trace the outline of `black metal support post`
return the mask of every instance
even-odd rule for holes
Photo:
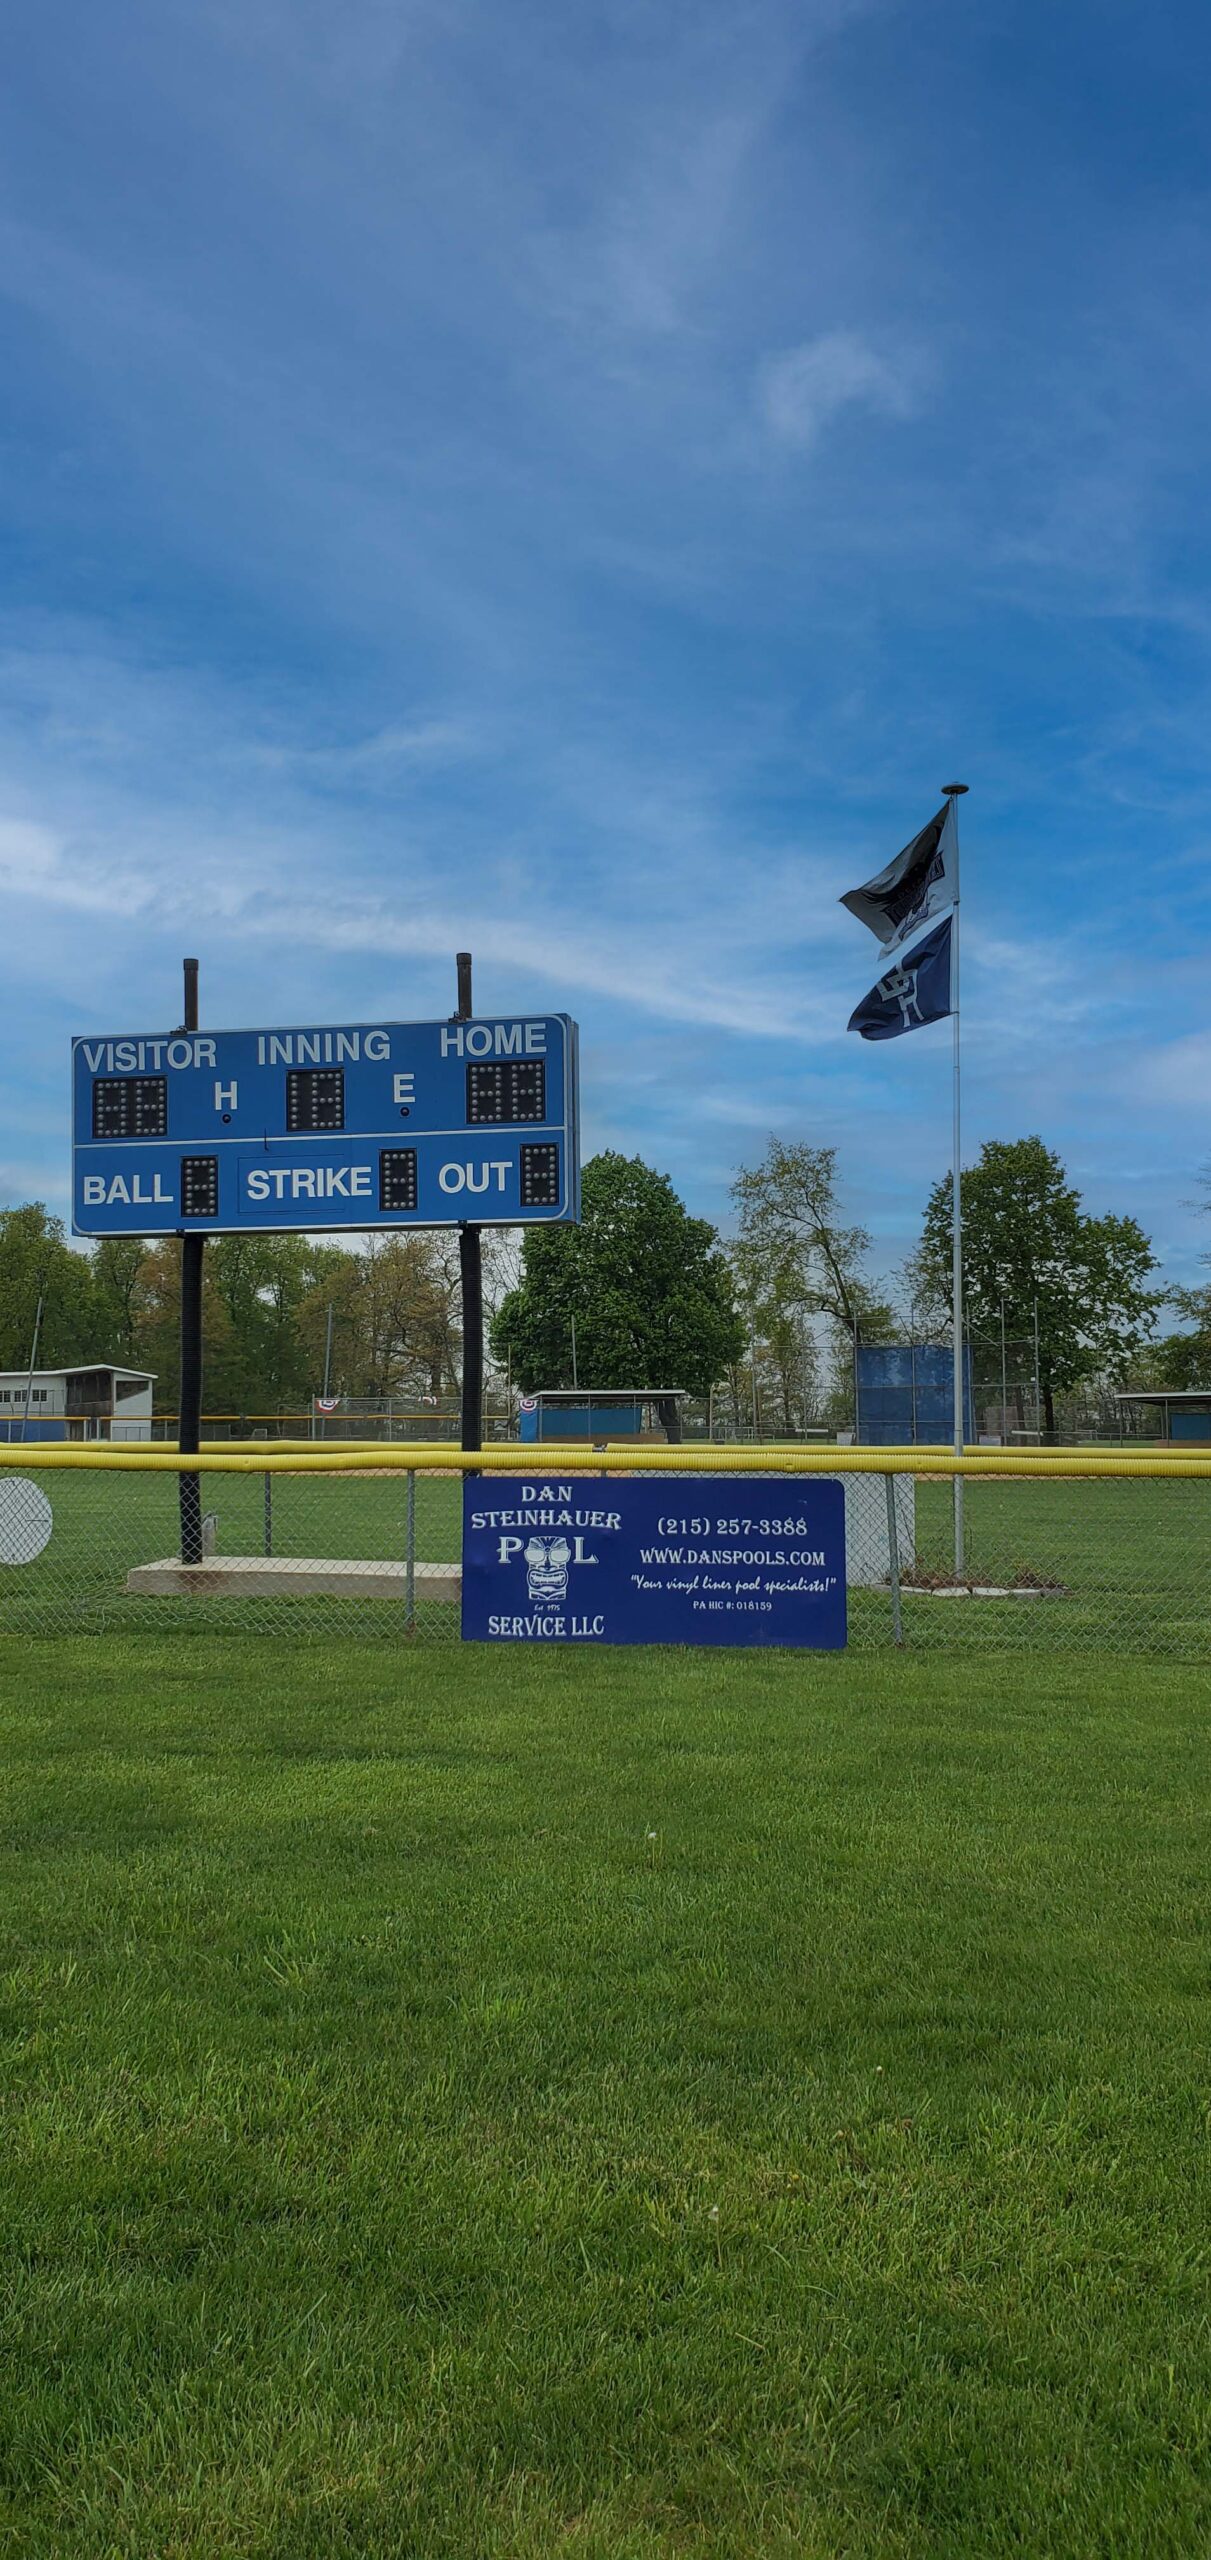
[[[483,1369],[484,1363],[481,1230],[478,1225],[464,1224],[459,1229],[462,1329],[461,1448],[478,1451],[482,1446]],[[473,1014],[471,953],[457,953],[457,1020],[469,1020]]]
[[[462,1226],[459,1235],[463,1339],[462,1368],[462,1415],[461,1444],[464,1450],[479,1450],[482,1445],[483,1319],[481,1230],[476,1226]]]
[[[181,1238],[181,1276],[179,1416],[178,1444],[181,1455],[196,1455],[199,1449],[202,1393],[202,1303],[204,1235],[188,1233]],[[200,1563],[203,1551],[200,1499],[200,1478],[197,1472],[182,1471],[179,1478],[181,1560],[183,1564]],[[198,1029],[198,959],[184,959],[184,1031]]]

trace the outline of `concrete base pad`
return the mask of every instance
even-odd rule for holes
[[[904,1578],[901,1587],[906,1596],[944,1599],[1035,1600],[1061,1596],[1058,1587],[1031,1585],[1004,1586],[946,1585],[917,1585]]]
[[[368,1597],[401,1601],[407,1598],[407,1571],[401,1560],[357,1560],[251,1556],[213,1557],[189,1566],[171,1557],[131,1569],[124,1585],[128,1593],[147,1596],[238,1597]],[[461,1570],[458,1564],[416,1563],[414,1570],[415,1599],[458,1603],[461,1596]]]

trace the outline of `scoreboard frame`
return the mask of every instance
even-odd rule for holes
[[[427,1022],[74,1038],[72,1231],[80,1236],[354,1231],[575,1222],[580,1214],[578,1031],[569,1015],[460,1016]]]

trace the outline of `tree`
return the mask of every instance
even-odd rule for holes
[[[1133,1373],[1133,1385],[1156,1385],[1174,1391],[1203,1389],[1211,1379],[1211,1286],[1205,1283],[1195,1287],[1175,1287],[1166,1294],[1166,1301],[1184,1321],[1189,1330],[1165,1336],[1152,1347],[1146,1378],[1138,1366]],[[1201,1176],[1202,1213],[1211,1216],[1211,1168],[1205,1168]],[[1204,1253],[1200,1258],[1204,1265],[1211,1263],[1211,1254]]]
[[[738,1303],[745,1330],[745,1352],[740,1366],[728,1372],[735,1425],[751,1418],[759,1434],[762,1416],[773,1410],[783,1433],[805,1430],[815,1413],[819,1390],[819,1354],[796,1258],[788,1249],[772,1255],[742,1236],[728,1248]]]
[[[250,1418],[302,1407],[322,1385],[329,1305],[334,1310],[332,1384],[336,1392],[359,1395],[439,1393],[456,1385],[461,1341],[457,1244],[453,1236],[412,1231],[369,1237],[359,1249],[289,1233],[226,1234],[208,1238],[203,1279],[204,1402],[207,1414]],[[175,1411],[179,1378],[180,1246],[178,1238],[105,1237],[87,1254],[70,1250],[61,1222],[31,1203],[0,1214],[0,1365],[18,1369],[28,1360],[38,1295],[45,1299],[39,1360],[47,1365],[116,1360],[154,1372],[161,1413]]]
[[[318,1389],[324,1375],[329,1308],[332,1312],[330,1385],[334,1393],[366,1398],[438,1394],[455,1384],[460,1343],[457,1250],[442,1236],[415,1231],[371,1236],[361,1251],[324,1247],[311,1253],[311,1283],[297,1313],[297,1323],[308,1377]]]
[[[747,1254],[771,1271],[780,1270],[784,1288],[793,1273],[803,1306],[831,1317],[852,1338],[860,1328],[864,1290],[861,1265],[871,1243],[864,1228],[842,1224],[837,1188],[836,1148],[788,1144],[772,1137],[761,1165],[740,1170],[730,1190],[740,1216],[740,1241]]]
[[[771,1139],[761,1165],[739,1171],[731,1195],[739,1211],[740,1233],[736,1250],[744,1267],[787,1319],[801,1327],[809,1317],[822,1316],[835,1328],[834,1359],[844,1410],[853,1412],[854,1347],[861,1341],[876,1343],[895,1339],[898,1330],[893,1309],[873,1289],[862,1268],[872,1241],[864,1227],[844,1224],[838,1189],[836,1149]]]
[[[151,1372],[155,1380],[154,1396],[157,1411],[164,1416],[176,1415],[178,1401],[181,1256],[179,1240],[173,1236],[141,1240],[142,1257],[132,1307],[133,1324],[130,1354],[133,1364]],[[204,1388],[207,1411],[213,1411],[208,1366],[221,1313],[213,1302],[206,1270],[203,1296]]]
[[[110,1355],[97,1338],[98,1314],[91,1261],[68,1246],[62,1220],[49,1214],[43,1203],[31,1202],[0,1213],[0,1368],[19,1370],[29,1362],[39,1296],[44,1302],[37,1360],[40,1366],[76,1365]]]
[[[363,1393],[361,1280],[361,1255],[346,1247],[321,1243],[314,1245],[309,1256],[309,1284],[298,1308],[297,1323],[310,1394],[322,1393],[326,1382],[334,1395]],[[329,1342],[329,1309],[333,1317]]]
[[[575,1320],[577,1378],[593,1388],[680,1388],[705,1396],[743,1348],[743,1328],[736,1311],[733,1278],[712,1226],[688,1214],[670,1182],[638,1159],[610,1151],[591,1159],[582,1172],[582,1224],[531,1227],[524,1241],[521,1283],[504,1297],[490,1327],[493,1356],[526,1392],[572,1385],[572,1325]]]
[[[1055,1395],[1094,1377],[1121,1378],[1138,1346],[1151,1335],[1162,1296],[1145,1285],[1156,1264],[1149,1241],[1133,1217],[1087,1215],[1059,1157],[1034,1135],[1015,1142],[986,1142],[977,1165],[963,1171],[960,1190],[966,1323],[973,1334],[999,1335],[1003,1302],[1007,1334],[1030,1337],[1038,1309],[1039,1373],[1046,1431],[1055,1430]],[[949,1174],[929,1195],[915,1268],[922,1298],[941,1304],[949,1294],[953,1181]]]
[[[1206,1388],[1211,1378],[1211,1287],[1173,1288],[1165,1299],[1187,1323],[1190,1330],[1165,1336],[1153,1345],[1146,1365],[1148,1375],[1143,1375],[1143,1364],[1136,1362],[1132,1374],[1133,1385],[1153,1385],[1175,1391]]]
[[[101,1239],[93,1250],[92,1269],[99,1342],[107,1357],[118,1359],[127,1364],[140,1365],[142,1356],[141,1330],[146,1310],[149,1246],[145,1238],[114,1236]]]
[[[208,1241],[204,1269],[204,1364],[206,1403],[211,1412],[261,1419],[305,1400],[311,1383],[296,1320],[308,1284],[310,1259],[309,1240],[292,1234],[223,1234]]]

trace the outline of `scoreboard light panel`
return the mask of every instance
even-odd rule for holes
[[[189,1217],[216,1218],[218,1213],[219,1178],[217,1155],[185,1156],[181,1160],[181,1206],[183,1215]]]
[[[522,1144],[520,1152],[520,1179],[522,1208],[556,1206],[559,1196],[559,1150],[555,1143],[532,1143]]]
[[[345,1124],[344,1109],[344,1074],[342,1069],[306,1068],[288,1071],[286,1082],[286,1127],[291,1134],[343,1130]]]
[[[94,1139],[124,1140],[132,1138],[163,1137],[168,1135],[167,1076],[106,1076],[95,1079],[92,1095],[92,1132]]]
[[[546,1080],[544,1060],[473,1061],[467,1068],[467,1120],[469,1125],[541,1124],[546,1118]]]
[[[380,1150],[379,1167],[379,1206],[382,1211],[392,1213],[416,1211],[418,1196],[417,1156],[415,1148],[393,1148]]]

